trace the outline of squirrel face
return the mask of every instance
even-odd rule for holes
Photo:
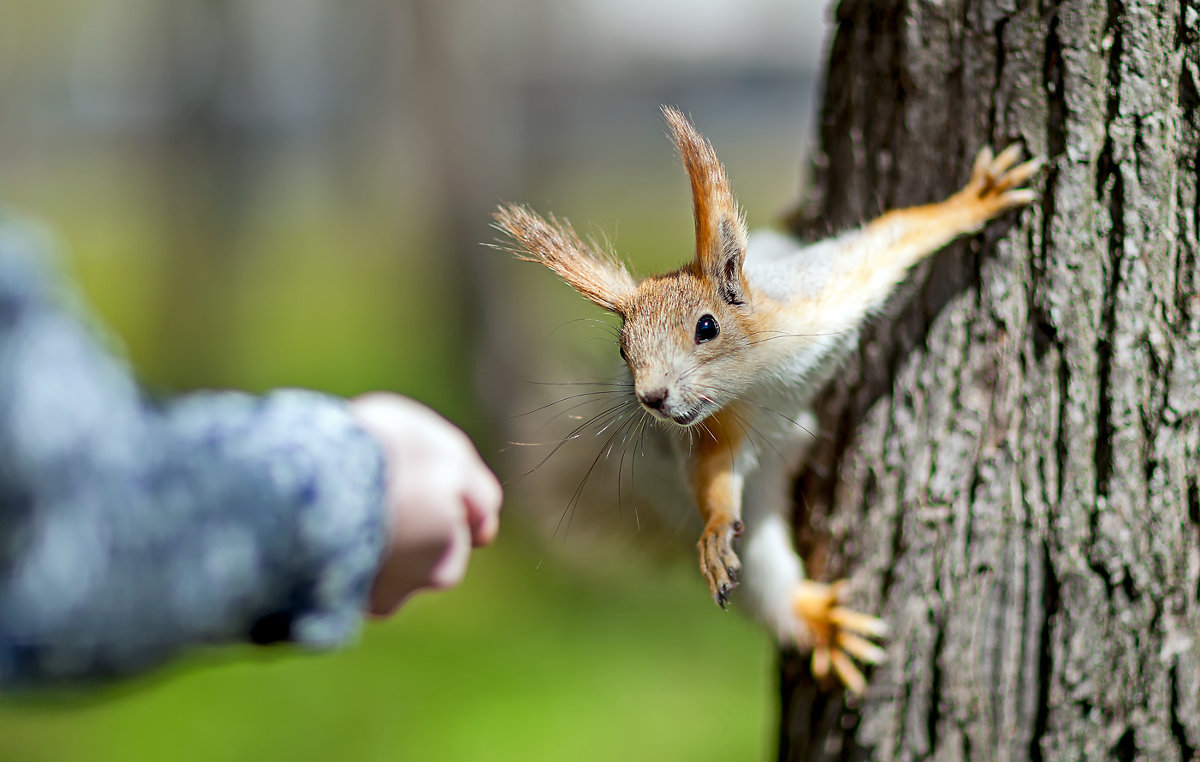
[[[621,353],[633,378],[635,398],[656,419],[684,426],[696,424],[744,391],[746,358],[744,354],[751,344],[747,304],[731,304],[722,297],[720,288],[708,278],[685,268],[667,275],[648,278],[620,305],[623,322],[620,334]]]
[[[634,379],[635,395],[642,406],[658,419],[682,426],[694,425],[740,395],[750,383],[751,369],[746,350],[751,346],[754,303],[743,274],[747,235],[745,222],[713,147],[676,108],[664,108],[663,112],[691,184],[696,240],[695,258],[677,271],[637,282],[616,258],[592,242],[583,242],[567,222],[541,217],[523,206],[503,205],[495,214],[496,225],[517,243],[514,253],[520,258],[547,266],[588,300],[621,316],[620,349]]]

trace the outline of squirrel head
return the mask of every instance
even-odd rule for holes
[[[745,352],[752,346],[752,297],[742,271],[746,252],[746,225],[727,177],[712,146],[677,109],[662,108],[691,184],[696,241],[695,258],[676,271],[636,281],[618,260],[591,241],[584,243],[567,222],[551,217],[544,218],[522,206],[504,205],[494,214],[498,227],[516,241],[518,258],[544,264],[590,301],[622,317],[620,334],[621,354],[633,377],[635,398],[655,417],[684,427],[697,423],[739,396],[752,379]]]

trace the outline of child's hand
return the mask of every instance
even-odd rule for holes
[[[440,589],[454,586],[464,577],[471,548],[489,544],[497,534],[502,493],[499,482],[486,466],[465,434],[432,410],[412,400],[388,393],[372,393],[350,401],[351,411],[361,425],[380,442],[386,457],[388,544],[370,595],[369,612],[380,617],[390,615],[413,593],[423,588]]]

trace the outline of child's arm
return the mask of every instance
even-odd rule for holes
[[[0,219],[0,692],[127,675],[161,662],[184,648],[208,643],[293,641],[312,648],[342,645],[354,636],[365,611],[387,615],[415,588],[449,586],[461,576],[471,544],[487,543],[495,532],[500,489],[461,431],[415,403],[384,394],[347,402],[314,392],[284,389],[261,398],[234,392],[194,394],[162,406],[146,401],[126,365],[108,351],[65,302],[44,241],[29,229]]]

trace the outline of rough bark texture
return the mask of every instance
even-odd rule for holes
[[[986,0],[879,2],[847,0],[839,5],[825,88],[812,218],[833,229],[854,225],[885,208],[935,200],[964,181],[977,148],[1019,140],[1049,160],[1039,179],[1042,202],[941,253],[920,270],[866,336],[860,354],[822,400],[825,443],[798,484],[800,537],[816,576],[852,578],[853,604],[890,622],[889,661],[873,670],[867,695],[850,707],[844,695],[821,692],[795,654],[782,655],[780,759],[1200,760],[1200,206],[1200,13],[1195,2],[1025,2]]]

